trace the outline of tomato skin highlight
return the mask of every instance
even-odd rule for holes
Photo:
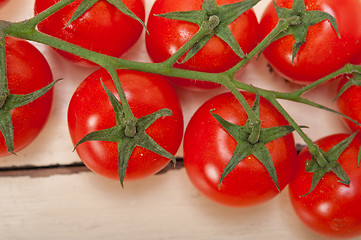
[[[181,107],[177,96],[173,88],[162,76],[151,74],[125,70],[118,70],[118,75],[124,90],[131,109],[135,117],[139,118],[163,108],[167,108],[172,110],[173,115],[164,118],[160,118],[149,127],[145,132],[167,151],[174,155],[177,151],[180,145],[183,135],[183,116]],[[71,137],[74,145],[83,137],[87,134],[94,131],[114,127],[116,122],[113,108],[101,84],[100,79],[112,91],[115,96],[118,96],[110,76],[104,69],[100,69],[87,77],[79,86],[75,92],[70,102],[68,112],[68,124]],[[80,144],[76,149],[81,159],[87,167],[98,174],[114,179],[119,179],[118,174],[118,152],[116,143],[101,141],[90,141]],[[148,150],[137,146],[133,152],[128,164],[125,180],[132,180],[146,177],[155,174],[167,165],[170,160]]]
[[[322,235],[335,238],[351,238],[361,235],[361,209],[360,205],[361,197],[361,170],[357,165],[357,158],[359,149],[361,146],[361,140],[360,135],[357,135],[346,150],[342,153],[338,160],[351,181],[349,186],[339,182],[339,178],[333,173],[327,173],[321,180],[313,191],[305,196],[301,196],[308,192],[311,185],[313,173],[305,172],[305,162],[311,158],[308,148],[303,149],[299,155],[297,169],[294,177],[289,186],[289,194],[292,205],[297,215],[304,224],[314,231]],[[327,152],[330,148],[349,136],[348,134],[334,134],[321,139],[315,142],[321,149]]]
[[[8,87],[11,94],[27,94],[43,88],[53,82],[53,76],[49,65],[47,61],[40,51],[30,43],[24,40],[11,37],[6,37],[5,41],[7,69],[7,75]],[[15,148],[14,153],[18,152],[28,146],[39,134],[44,127],[50,114],[53,100],[53,88],[44,95],[30,103],[12,110],[11,115],[14,132],[14,140]],[[0,156],[5,156],[9,155],[6,146],[4,138],[2,134],[0,134]]]
[[[199,26],[193,23],[177,20],[172,20],[161,17],[154,16],[154,14],[159,14],[178,11],[182,11],[201,10],[203,0],[187,0],[183,1],[165,0],[156,0],[151,10],[147,24],[149,35],[146,35],[146,47],[149,55],[153,62],[160,62],[164,61],[170,57],[190,39],[198,30]],[[205,72],[220,72],[225,71],[233,66],[241,60],[224,41],[214,35],[199,52],[189,60],[182,64],[175,63],[175,67],[180,68]],[[258,42],[258,29],[259,25],[254,11],[251,9],[243,14],[230,24],[229,27],[235,38],[245,53],[249,52],[255,47]],[[181,78],[169,78],[175,85],[194,90],[211,89],[219,87],[219,85],[215,83],[194,80]],[[216,0],[217,4],[221,5],[238,2],[240,0]]]
[[[336,19],[338,28],[341,38],[338,37],[336,32],[332,27],[328,20],[319,23],[310,27],[307,33],[307,41],[300,49],[294,60],[294,65],[292,62],[292,46],[295,42],[293,36],[289,35],[282,38],[272,43],[264,50],[263,54],[275,71],[284,78],[297,83],[303,85],[313,82],[333,72],[342,67],[347,63],[352,62],[355,56],[361,50],[361,15],[358,13],[361,8],[361,2],[357,0],[345,0],[341,5],[339,0],[305,0],[306,10],[320,10],[329,13]],[[272,1],[263,13],[260,22],[260,31],[262,40],[276,25],[278,20]],[[291,8],[294,0],[275,0],[279,7]]]
[[[121,57],[139,38],[143,30],[143,26],[137,21],[119,11],[116,7],[103,0],[98,2],[85,13],[67,27],[65,27],[82,0],[77,0],[65,7],[38,24],[38,29],[42,32],[82,47],[104,54],[115,57]],[[145,17],[145,9],[143,0],[122,0],[127,7],[141,19],[144,21]],[[40,13],[61,0],[36,0],[34,10],[36,14]],[[94,63],[67,52],[55,49],[56,51],[69,60],[85,65],[94,65]]]
[[[187,174],[194,186],[206,197],[218,203],[229,206],[238,207],[242,207],[256,205],[264,202],[276,196],[279,192],[266,169],[253,155],[247,157],[236,166],[224,179],[219,190],[218,185],[221,175],[226,165],[230,159],[236,147],[236,142],[221,126],[215,118],[210,114],[210,110],[215,113],[221,116],[226,120],[238,125],[244,125],[248,117],[240,104],[231,93],[224,93],[213,98],[202,105],[196,112],[191,119],[186,129],[184,140],[184,163]],[[278,177],[279,185],[281,191],[289,183],[296,165],[297,153],[292,133],[269,143],[265,145],[269,151],[274,162]],[[271,127],[285,125],[289,124],[280,113],[265,99],[261,97],[260,109],[261,127]],[[256,95],[244,92],[243,93],[248,103],[251,107]]]

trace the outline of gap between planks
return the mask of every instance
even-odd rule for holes
[[[24,177],[24,176],[36,178],[37,177],[48,177],[54,175],[75,174],[85,172],[91,172],[82,162],[76,163],[66,164],[62,165],[60,164],[56,164],[44,166],[34,166],[28,165],[24,166],[20,166],[0,167],[0,177]],[[175,166],[173,162],[171,162],[163,169],[156,174],[162,174],[170,170],[178,169],[183,168],[183,158],[176,158],[177,162]]]

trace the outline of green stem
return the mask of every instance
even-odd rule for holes
[[[329,163],[328,162],[324,157],[320,151],[319,147],[307,136],[301,128],[288,113],[283,107],[277,100],[274,96],[270,95],[266,95],[268,96],[263,96],[285,117],[285,118],[288,122],[295,130],[307,145],[311,154],[320,166],[325,166]]]
[[[295,98],[316,87],[324,83],[341,75],[345,74],[349,74],[355,72],[361,72],[361,66],[359,66],[351,64],[346,64],[341,68],[324,77],[301,88],[291,93],[290,93],[288,97]]]
[[[11,30],[9,31],[15,32],[17,33],[17,37],[24,39],[26,39],[26,34],[25,33],[29,31],[33,31],[39,23],[62,8],[71,3],[75,1],[76,0],[62,0],[49,7],[49,8],[41,12],[35,16],[29,19],[19,22],[9,24],[9,26]],[[5,31],[3,31],[7,34],[9,32]],[[25,35],[22,34],[24,33]]]
[[[125,118],[129,120],[134,119],[135,119],[125,95],[124,90],[120,82],[116,69],[112,68],[107,68],[106,70],[108,71],[112,78],[117,91],[119,96],[120,101],[122,104],[125,116]]]
[[[258,142],[260,134],[261,128],[261,121],[254,111],[253,110],[251,106],[249,106],[249,105],[244,97],[236,87],[234,84],[234,80],[233,82],[227,75],[224,75],[224,77],[220,79],[220,83],[231,91],[236,98],[240,103],[244,109],[247,114],[248,118],[248,123],[251,128],[251,132],[249,136],[248,141],[252,144],[254,144]]]
[[[191,78],[218,83],[219,77],[217,73],[213,73],[201,72],[176,68],[173,68],[169,70],[165,70],[163,63],[150,63],[130,61],[106,55],[89,50],[62,40],[40,32],[34,29],[27,29],[21,32],[17,25],[18,23],[12,23],[6,30],[7,35],[21,38],[40,43],[68,52],[93,62],[107,69],[109,68],[134,70],[158,74],[166,76],[177,77]]]

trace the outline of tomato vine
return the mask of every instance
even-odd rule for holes
[[[265,98],[269,101],[282,113],[289,123],[291,129],[296,131],[306,143],[316,163],[321,167],[329,164],[327,157],[319,148],[304,132],[280,104],[278,98],[305,104],[348,117],[334,110],[303,98],[302,95],[312,89],[342,74],[361,73],[361,67],[353,64],[347,64],[342,68],[328,75],[293,92],[287,93],[267,90],[237,81],[234,77],[239,70],[254,57],[258,55],[272,42],[286,35],[293,35],[297,41],[294,45],[292,60],[296,56],[299,49],[306,40],[307,29],[311,26],[325,20],[329,21],[338,33],[335,19],[329,14],[318,11],[306,11],[304,0],[295,0],[292,9],[281,8],[273,1],[280,19],[276,27],[249,53],[245,55],[240,47],[232,38],[227,27],[231,22],[245,11],[256,5],[260,0],[246,0],[241,2],[242,4],[233,4],[218,6],[214,0],[203,0],[203,7],[201,11],[164,14],[158,17],[196,21],[199,26],[199,30],[189,41],[167,60],[159,63],[148,63],[131,61],[109,56],[86,49],[38,31],[36,27],[40,22],[74,1],[75,0],[64,0],[58,2],[49,8],[30,19],[19,22],[12,22],[0,21],[0,38],[1,42],[0,69],[0,89],[1,93],[0,106],[4,109],[3,103],[9,98],[6,83],[6,68],[4,42],[6,36],[10,36],[38,42],[78,56],[93,62],[106,69],[111,75],[120,99],[121,105],[115,104],[114,95],[108,94],[118,115],[116,124],[121,132],[109,137],[120,144],[119,140],[113,139],[114,135],[118,138],[126,137],[132,140],[126,154],[119,154],[120,179],[123,183],[126,168],[126,164],[135,145],[144,146],[144,142],[138,142],[145,138],[139,138],[135,140],[135,136],[144,135],[145,128],[139,126],[149,126],[158,118],[170,115],[169,111],[165,110],[159,113],[140,119],[135,118],[125,96],[124,91],[116,73],[116,69],[125,69],[158,74],[166,76],[188,78],[220,84],[230,90],[238,100],[247,113],[248,117],[247,127],[250,133],[246,141],[254,145],[260,141],[260,133],[268,132],[260,127],[260,120],[254,108],[249,106],[239,90],[249,91]],[[221,73],[212,73],[181,69],[173,67],[183,55],[187,55],[185,61],[193,57],[212,35],[216,35],[228,43],[235,52],[243,59],[233,67]],[[98,1],[84,1],[70,21],[74,20]],[[136,19],[145,27],[144,23],[130,12],[125,6],[114,0],[106,0],[111,4],[115,5],[119,10]],[[149,144],[149,149],[168,157],[173,160],[175,158],[155,144]],[[2,132],[9,142],[13,141],[10,128],[1,127]],[[90,140],[97,139],[110,140],[93,133],[77,144]],[[333,170],[343,182],[347,183],[347,177],[339,168]],[[268,167],[269,172],[277,186],[276,174],[272,167]],[[316,185],[322,176],[318,175],[314,180],[312,188]],[[217,120],[223,125],[227,125],[221,117],[217,116]],[[9,144],[8,150],[12,153],[13,149]],[[279,127],[279,133],[284,131]],[[259,142],[264,145],[267,141]],[[243,5],[242,11],[238,8]],[[277,137],[283,136],[278,134]]]

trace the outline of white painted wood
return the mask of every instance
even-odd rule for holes
[[[2,240],[24,239],[28,240],[51,239],[56,240],[60,239],[79,240],[119,239],[130,240],[144,239],[151,240],[179,240],[190,239],[199,240],[203,239],[254,240],[260,239],[275,240],[283,239],[296,240],[322,240],[326,239],[307,230],[295,215],[288,199],[288,195],[286,191],[265,204],[250,208],[230,208],[211,202],[199,194],[188,181],[185,171],[181,169],[133,182],[127,182],[123,190],[116,181],[106,179],[91,173],[86,173],[67,175],[58,175],[42,178],[17,177],[13,178],[2,178],[0,182],[0,235]]]

